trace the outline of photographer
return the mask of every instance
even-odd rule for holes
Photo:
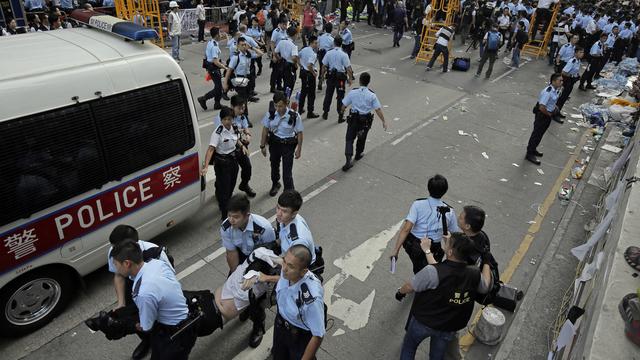
[[[441,175],[436,175],[429,179],[427,187],[430,195],[430,197],[423,199],[418,199],[413,203],[407,216],[400,230],[397,235],[395,246],[390,257],[396,260],[399,254],[400,248],[404,247],[412,262],[414,275],[427,265],[427,259],[424,252],[420,247],[420,239],[427,237],[431,239],[432,243],[430,248],[436,261],[441,261],[444,255],[444,252],[441,246],[441,242],[443,235],[443,223],[445,223],[450,232],[455,232],[459,231],[454,210],[449,207],[441,199],[448,190],[448,183],[445,177]]]
[[[466,327],[474,308],[474,299],[477,294],[483,294],[488,292],[492,284],[488,256],[482,256],[482,270],[467,265],[466,260],[474,251],[474,244],[467,236],[461,233],[453,233],[449,239],[444,242],[447,259],[440,263],[427,266],[416,274],[411,281],[406,282],[396,293],[396,298],[399,302],[409,293],[415,292],[406,333],[402,344],[401,360],[414,359],[417,348],[424,339],[430,337],[430,350],[429,359],[434,360],[443,359],[448,345],[456,336],[456,332]],[[429,240],[425,239],[422,243],[422,250],[430,256]]]

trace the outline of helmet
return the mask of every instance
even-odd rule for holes
[[[175,1],[170,1],[169,6],[171,8],[175,8],[179,7],[178,3]]]

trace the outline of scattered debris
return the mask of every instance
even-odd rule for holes
[[[443,120],[446,121],[448,120],[448,117],[446,116],[442,116]]]
[[[392,120],[394,121],[398,121],[401,119],[397,117]]]
[[[601,149],[612,152],[616,154],[617,154],[622,151],[622,149],[618,147],[608,144],[606,144],[602,146]]]
[[[489,159],[489,157],[486,152],[482,152],[482,156],[486,159]]]
[[[386,74],[388,73],[384,71],[380,71],[381,74]]]
[[[503,182],[508,182],[508,179],[504,178],[501,178],[500,181]]]
[[[530,263],[532,265],[536,265],[537,261],[536,258],[531,258]]]
[[[528,221],[528,224],[532,225],[537,223],[535,222],[537,221],[535,221],[531,220],[533,221]]]
[[[534,182],[534,185],[541,186],[542,186],[542,183],[538,182]]]
[[[544,171],[543,170],[538,168],[537,171],[540,175],[544,175]]]
[[[512,163],[513,166],[518,167],[519,167],[519,165],[515,163]]]
[[[571,116],[570,114],[571,118],[578,119],[582,119],[584,118],[582,114],[571,114]]]
[[[388,105],[383,105],[383,108],[387,108],[390,106]]]
[[[471,135],[467,133],[462,130],[458,130],[458,134],[461,136],[471,136]]]
[[[580,130],[577,128],[573,127],[569,129],[574,132],[578,132]]]

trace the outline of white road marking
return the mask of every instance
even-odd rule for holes
[[[411,56],[412,55],[408,55],[402,58],[399,59],[401,60],[405,60],[410,58]]]
[[[204,258],[197,261],[180,272],[176,276],[178,280],[180,280],[190,275],[204,266],[208,263],[214,260],[225,253],[225,248],[221,247],[215,251]],[[337,182],[337,180],[331,179],[324,184],[303,197],[303,201],[306,202],[318,195]],[[272,224],[275,220],[275,215],[268,219]]]
[[[512,73],[517,69],[512,68],[512,69],[503,74],[496,78],[491,81],[491,83],[494,83],[498,81],[508,75]],[[526,65],[530,61],[525,61],[520,65],[520,69],[521,68]]]
[[[407,132],[399,138],[395,140],[391,143],[392,146],[396,146],[396,145],[404,140],[408,137],[412,135],[412,132]]]
[[[365,39],[371,37],[378,35],[379,33],[376,32],[376,33],[369,34],[357,37],[354,37],[353,39],[354,41],[359,40]]]
[[[328,309],[328,314],[343,320],[345,326],[352,330],[357,330],[366,326],[369,320],[371,310],[376,291],[373,289],[365,299],[359,303],[353,301],[345,298],[336,293],[336,289],[351,276],[364,283],[373,270],[375,264],[380,258],[385,251],[389,242],[394,236],[400,228],[402,221],[372,237],[347,253],[342,257],[334,261],[334,265],[343,270],[325,282],[324,286],[325,290],[325,299],[329,300]]]
[[[199,125],[199,129],[202,129],[206,127],[214,125],[214,123],[212,122],[207,122],[207,123]]]

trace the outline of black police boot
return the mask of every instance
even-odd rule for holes
[[[254,319],[253,327],[250,335],[249,342],[249,346],[252,348],[257,348],[260,344],[263,338],[264,332],[265,334],[264,320],[260,321],[255,321]]]
[[[538,157],[543,157],[543,153],[540,152],[536,150],[535,152],[534,150],[534,155]]]
[[[527,154],[525,157],[525,159],[531,162],[536,165],[540,165],[541,163],[541,161],[534,156],[536,155],[531,154]]]
[[[342,123],[345,122],[344,115],[343,113],[339,113],[338,123]]]
[[[281,185],[278,181],[276,184],[275,182],[269,192],[269,194],[272,198],[273,197],[277,195],[279,190],[281,186]]]
[[[206,103],[206,99],[203,97],[198,97],[197,100],[200,105],[204,111],[208,109]]]
[[[219,103],[215,103],[213,108],[214,110],[218,110],[222,109],[222,104],[218,102]]]
[[[246,193],[247,196],[251,198],[255,197],[256,195],[255,191],[250,187],[248,183],[241,183],[238,188],[240,190]]]
[[[327,120],[328,118],[328,114],[327,112],[323,112],[322,117],[323,120]]]
[[[140,343],[134,350],[132,354],[132,359],[135,360],[143,359],[148,353],[150,349],[150,343],[149,339],[143,339]]]
[[[342,170],[346,172],[347,171],[351,168],[353,167],[353,162],[352,164],[351,156],[346,156],[346,160],[345,164],[342,168]]]
[[[355,160],[359,160],[363,158],[364,154],[362,153],[357,153],[355,156]]]
[[[228,101],[231,99],[229,98],[227,93],[223,93],[222,95],[222,99],[226,100],[224,101]]]
[[[564,124],[564,122],[559,115],[555,114],[557,115],[552,116],[552,120],[560,124]]]
[[[275,87],[270,87],[270,93],[275,93],[276,90]]]
[[[307,119],[315,119],[320,117],[320,116],[312,112],[309,112],[307,115]]]

